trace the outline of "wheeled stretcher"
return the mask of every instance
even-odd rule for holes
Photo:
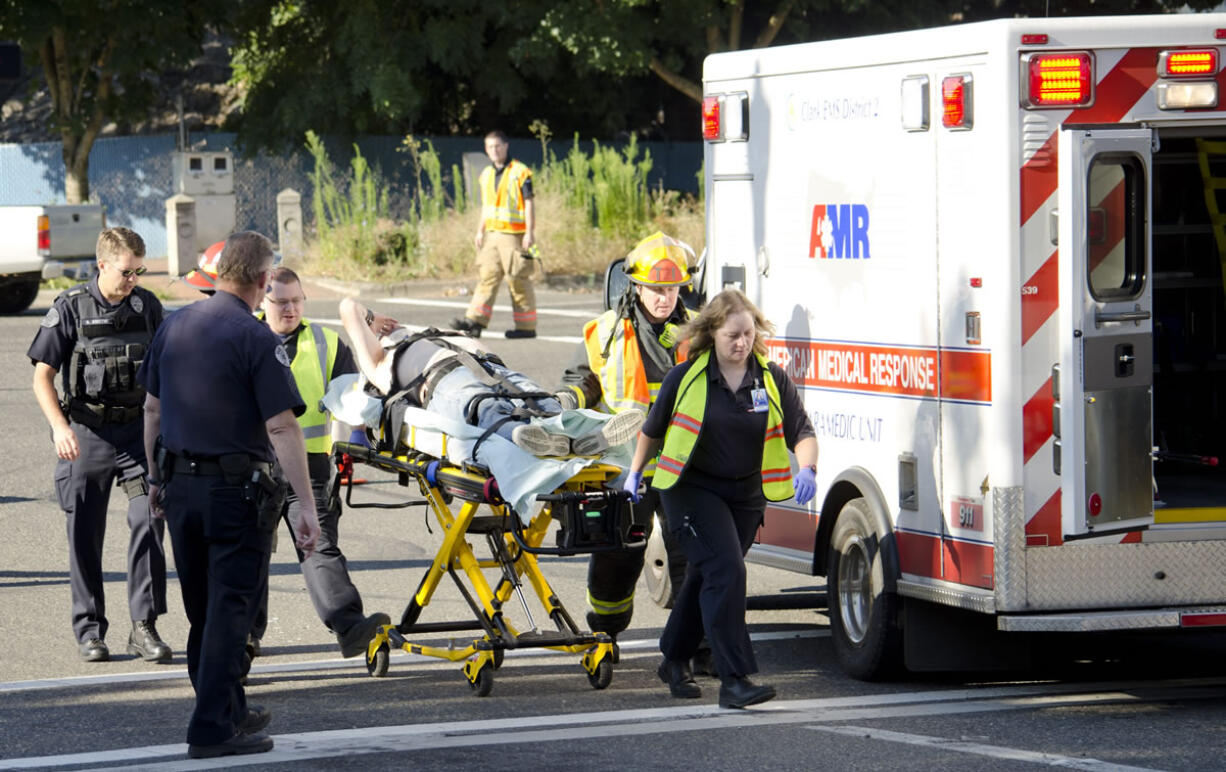
[[[368,646],[366,661],[369,673],[378,678],[388,672],[390,647],[421,655],[463,662],[463,673],[477,696],[487,696],[506,650],[537,647],[581,655],[581,664],[593,688],[604,689],[610,684],[615,656],[614,642],[608,635],[580,630],[551,587],[538,562],[537,555],[571,555],[643,545],[644,533],[623,531],[629,504],[625,492],[606,488],[623,470],[608,463],[587,463],[555,490],[535,495],[541,507],[528,521],[501,497],[498,484],[486,468],[463,459],[448,459],[447,437],[436,432],[410,431],[401,434],[394,450],[350,443],[335,443],[333,455],[347,454],[356,462],[398,474],[402,487],[415,480],[424,498],[403,505],[427,504],[442,528],[443,541],[397,624],[382,627]],[[440,584],[450,576],[476,619],[453,621],[418,621]],[[464,646],[440,646],[410,641],[409,635],[472,631],[479,634]],[[527,629],[518,629],[503,612],[514,594],[527,618]],[[526,583],[536,595],[550,630],[537,625],[523,590]],[[468,537],[480,535],[491,557],[479,559]],[[389,505],[354,503],[352,481],[345,494],[349,507]],[[559,522],[554,546],[544,543],[553,521]],[[501,575],[492,587],[483,570],[496,568]]]

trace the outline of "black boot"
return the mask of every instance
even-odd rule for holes
[[[153,619],[134,621],[127,648],[129,654],[138,655],[145,661],[162,663],[169,662],[172,657],[172,650],[160,637],[156,629]]]
[[[676,698],[700,698],[702,693],[700,687],[694,680],[687,661],[674,661],[666,658],[660,664],[657,671],[661,680],[668,685],[672,696]]]
[[[746,677],[723,678],[719,694],[719,707],[724,708],[742,708],[768,701],[777,695],[774,687],[767,685],[755,685]]]

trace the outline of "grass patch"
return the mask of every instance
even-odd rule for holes
[[[411,165],[416,186],[406,220],[396,220],[387,216],[387,188],[376,169],[371,169],[358,151],[343,175],[334,168],[321,141],[309,131],[306,145],[314,160],[312,205],[316,220],[313,232],[308,234],[302,268],[308,273],[351,280],[387,283],[424,278],[471,278],[476,249],[473,241],[481,216],[480,207],[467,207],[461,172],[455,164],[445,171],[430,141],[407,136],[400,147]],[[659,229],[687,242],[700,254],[705,241],[703,207],[699,200],[677,192],[649,188],[646,181],[653,160],[633,139],[620,151],[597,144],[591,154],[580,149],[577,136],[569,152],[562,159],[547,151],[541,168],[533,170],[536,207],[536,234],[545,273],[569,275],[601,275],[610,261],[625,255],[639,239]],[[538,121],[530,128],[545,146],[549,136],[548,126]]]

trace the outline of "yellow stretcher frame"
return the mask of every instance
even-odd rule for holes
[[[513,532],[517,515],[504,503],[490,502],[489,476],[478,467],[460,466],[411,450],[399,455],[355,444],[339,442],[333,446],[334,457],[346,453],[355,461],[398,474],[401,486],[408,486],[410,478],[416,479],[426,502],[443,530],[443,542],[404,611],[399,624],[381,626],[368,646],[366,656],[367,671],[375,678],[387,675],[391,646],[410,653],[464,663],[462,672],[477,697],[488,696],[493,686],[493,671],[501,666],[505,649],[542,648],[582,655],[580,663],[592,687],[600,691],[610,686],[616,651],[613,639],[606,634],[580,631],[542,573],[535,554],[524,548],[540,549],[553,518],[553,505],[548,504],[517,534]],[[422,623],[417,621],[445,576],[451,576],[476,617],[476,621]],[[517,630],[504,616],[501,609],[516,593],[531,622],[532,616],[520,587],[522,577],[532,588],[548,619],[556,625],[557,632],[546,632]],[[597,491],[620,474],[619,467],[596,463],[583,468],[558,490]],[[412,642],[405,636],[417,632],[450,632],[477,629],[484,634],[463,647],[443,647]],[[478,559],[466,536],[482,532],[491,551],[491,559]],[[504,577],[492,588],[482,569],[501,569]],[[463,573],[476,597],[465,586],[456,571]],[[458,499],[462,502],[455,513],[449,505]],[[477,516],[483,506],[490,514]]]

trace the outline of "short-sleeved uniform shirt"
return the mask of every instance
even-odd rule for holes
[[[734,392],[726,383],[712,353],[705,373],[708,379],[707,400],[701,431],[686,470],[724,479],[741,479],[760,473],[768,412],[754,412],[751,390],[764,387],[762,369],[755,356],[750,358],[744,380]],[[816,436],[796,386],[779,366],[772,362],[769,368],[779,392],[785,441],[790,450],[803,438]],[[673,368],[664,379],[658,396],[642,428],[643,434],[652,439],[663,439],[669,424],[681,379],[694,362],[688,361]]]
[[[272,448],[264,422],[287,409],[300,416],[305,408],[292,376],[289,357],[277,335],[253,315],[245,301],[230,293],[218,290],[212,297],[189,305],[169,317],[158,332],[137,378],[160,403],[162,444],[173,453],[207,458],[232,453],[246,453],[259,461],[273,461]]]
[[[38,331],[28,350],[28,355],[32,363],[41,362],[61,372],[64,387],[66,391],[68,374],[64,366],[70,358],[77,341],[78,321],[73,303],[67,297],[69,289],[57,298],[42,320]],[[162,324],[164,316],[163,308],[159,300],[150,291],[138,286],[118,304],[110,304],[103,298],[95,276],[86,286],[88,292],[101,308],[111,311],[126,306],[122,311],[139,316],[148,314],[152,325],[150,336]]]

